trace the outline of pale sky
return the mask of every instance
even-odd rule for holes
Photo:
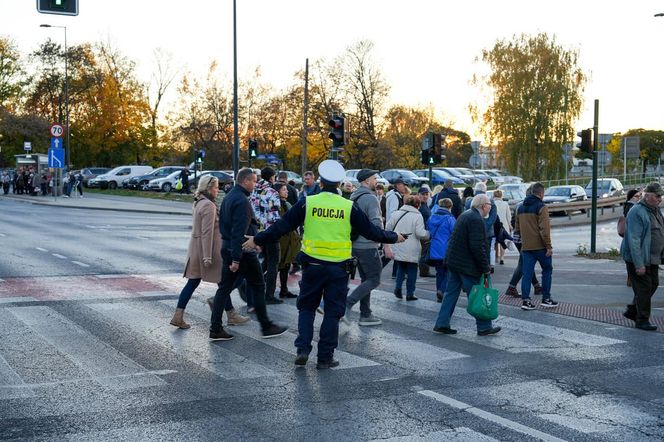
[[[280,88],[292,83],[293,72],[304,67],[305,59],[334,58],[359,39],[369,39],[375,44],[374,57],[391,87],[390,102],[399,104],[433,106],[438,117],[475,138],[481,139],[469,116],[468,104],[478,98],[477,90],[469,85],[472,74],[481,71],[474,59],[498,40],[517,34],[545,32],[556,36],[558,44],[580,51],[580,65],[590,77],[586,91],[583,115],[577,124],[578,129],[593,126],[593,100],[600,99],[599,128],[602,133],[622,132],[634,128],[664,130],[664,17],[654,18],[653,14],[664,12],[664,1],[645,0],[627,1],[560,0],[545,2],[534,0],[471,1],[397,0],[237,0],[238,76],[250,76],[257,65],[261,67],[264,81]],[[35,0],[0,0],[2,14],[0,34],[15,39],[22,51],[29,52],[48,37],[62,41],[63,30],[39,28],[42,23],[67,26],[68,45],[91,41],[108,40],[125,55],[138,63],[140,79],[148,81],[153,65],[153,50],[159,47],[173,54],[174,59],[196,75],[202,76],[212,60],[218,60],[221,74],[232,80],[232,0],[117,0],[113,1],[79,0],[80,15],[73,17],[37,13]]]

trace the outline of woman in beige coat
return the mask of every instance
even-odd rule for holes
[[[188,280],[180,294],[176,310],[170,324],[182,329],[187,329],[191,327],[183,318],[185,308],[193,293],[202,280],[217,284],[221,281],[221,237],[219,225],[217,206],[215,202],[219,192],[218,179],[211,175],[205,175],[200,180],[194,199],[192,229],[184,275]],[[233,309],[227,312],[229,323],[237,316],[237,323],[247,322],[248,318],[240,317]]]

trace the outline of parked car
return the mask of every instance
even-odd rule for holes
[[[435,168],[435,169],[444,171],[457,178],[462,180],[466,185],[472,186],[480,180],[473,175],[468,175],[460,172],[457,168],[449,167],[442,167],[440,168]]]
[[[618,179],[614,178],[603,178],[597,180],[597,192],[598,190],[597,198],[604,198],[617,196],[621,196],[625,195],[625,191],[622,184]],[[592,198],[592,179],[585,188],[585,191],[588,197],[588,198]]]
[[[302,179],[301,175],[298,174],[292,171],[282,171],[285,172],[286,173],[288,177],[288,182],[293,181],[295,187],[301,187],[303,183],[303,179]]]
[[[348,169],[350,170],[346,170],[346,176],[349,181],[356,187],[358,187],[359,183],[357,179],[357,173],[362,169]],[[388,180],[379,175],[377,179],[377,183],[379,183],[383,184],[386,188],[389,184]]]
[[[234,184],[234,181],[232,175],[227,173],[224,171],[204,171],[196,173],[196,176],[192,175],[189,178],[190,191],[193,193],[197,190],[198,182],[202,176],[210,174],[217,177],[219,181],[219,189],[226,193],[231,189]]]
[[[151,180],[159,178],[165,177],[176,171],[181,171],[185,168],[182,166],[164,166],[153,170],[147,174],[132,177],[122,183],[124,188],[139,190],[148,190],[148,185]]]
[[[85,188],[89,187],[89,180],[103,174],[107,173],[112,169],[108,168],[92,167],[81,169],[80,172],[83,178],[82,183]]]
[[[117,167],[106,173],[90,179],[88,183],[90,187],[100,187],[103,189],[107,188],[114,189],[121,187],[123,181],[134,176],[147,174],[154,169],[150,166],[129,165]]]
[[[503,193],[503,200],[507,200],[510,207],[513,211],[517,204],[518,204],[524,200],[526,196],[526,189],[528,188],[528,184],[522,183],[517,184],[505,184],[498,187]],[[492,190],[491,193],[492,196]]]
[[[550,205],[550,212],[557,212],[555,205],[561,203],[584,201],[588,199],[585,191],[581,186],[575,185],[561,185],[557,186],[553,186],[546,189],[544,195],[543,202]],[[585,213],[586,209],[581,209],[581,213]]]
[[[480,172],[485,174],[489,176],[497,185],[512,183],[520,183],[524,181],[521,177],[509,175],[504,175],[499,171],[495,169],[485,169],[483,170],[478,170],[475,172]]]
[[[428,178],[419,177],[411,171],[404,169],[389,169],[380,173],[380,177],[381,176],[389,182],[387,183],[393,184],[398,179],[402,179],[407,186],[414,187],[419,187],[423,184],[425,184],[428,182]]]
[[[479,181],[485,182],[488,186],[492,186],[496,184],[491,177],[485,173],[484,173],[479,170],[472,170],[467,168],[461,167],[455,167],[455,169],[464,175],[474,177]]]
[[[174,189],[179,178],[181,174],[181,169],[173,172],[166,176],[164,176],[150,180],[148,184],[148,190],[169,192]]]
[[[432,186],[441,185],[445,183],[448,179],[452,180],[453,184],[456,185],[462,186],[466,183],[459,178],[456,177],[443,170],[437,169],[432,169],[432,182],[429,184]],[[420,169],[412,171],[418,176],[426,178],[428,181],[429,177],[429,169]]]

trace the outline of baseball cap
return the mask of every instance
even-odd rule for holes
[[[651,193],[653,193],[659,196],[663,196],[664,194],[664,189],[662,189],[662,187],[660,183],[656,182],[651,182],[645,187],[644,192]]]

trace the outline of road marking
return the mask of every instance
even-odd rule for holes
[[[34,397],[35,395],[28,385],[24,383],[22,379],[16,371],[8,364],[4,358],[0,354],[0,399],[8,399],[21,398]]]
[[[0,232],[0,237],[5,237],[6,235],[7,234],[1,233]]]
[[[477,408],[449,397],[430,390],[423,390],[418,393],[433,399],[447,405],[474,415],[512,430],[543,441],[552,442],[565,442],[565,440],[529,427]]]
[[[263,339],[260,330],[260,328],[256,321],[252,321],[244,326],[237,326],[227,329],[233,334],[238,334],[255,339],[266,345],[276,348],[294,356],[296,355],[296,349],[293,344],[297,333],[288,331],[279,337],[271,339]],[[335,357],[340,362],[340,366],[331,370],[337,370],[380,365],[380,364],[371,360],[343,351],[337,349],[334,353]],[[210,319],[210,312],[208,304],[192,299],[187,306],[187,312],[207,321]],[[161,302],[172,307],[174,302],[170,300],[161,301]],[[274,307],[271,304],[270,308]]]
[[[0,278],[0,283],[5,282],[5,280]]]
[[[40,247],[36,247],[37,250],[44,252],[48,252],[48,250]]]
[[[71,262],[79,266],[84,267],[90,267],[90,265],[77,261],[73,261]]]
[[[172,312],[166,310],[161,303],[114,303],[112,304],[89,304],[88,306],[114,321],[142,334],[161,346],[212,372],[225,379],[237,379],[258,378],[278,375],[275,371],[258,363],[251,362],[245,357],[237,354],[228,349],[218,345],[209,345],[207,327],[192,328],[184,334],[169,324],[169,318]],[[173,300],[168,300],[168,306],[173,307]]]
[[[114,279],[130,277],[133,275],[117,274],[98,274],[93,276],[97,277],[95,278],[102,279]]]
[[[373,346],[380,354],[380,359],[392,365],[410,370],[414,365],[419,370],[426,371],[439,368],[442,361],[453,360],[470,357],[469,355],[450,350],[382,330],[378,327],[362,327],[351,325],[353,326],[342,326],[340,332],[345,338],[354,342],[362,342],[371,341]],[[297,311],[289,304],[281,304],[279,305],[270,305],[270,311],[289,322],[297,322]],[[409,325],[409,320],[401,321]],[[353,319],[351,323],[357,323]]]
[[[410,434],[406,436],[396,437],[385,439],[374,439],[369,442],[433,442],[445,440],[451,442],[466,442],[470,441],[477,442],[498,442],[497,439],[490,437],[466,427],[458,427],[458,428],[436,431],[423,435]]]
[[[161,386],[167,384],[162,379],[155,375],[149,373],[146,369],[112,347],[80,327],[49,307],[41,306],[32,306],[28,307],[11,307],[6,309],[29,327],[51,346],[64,355],[74,364],[84,372],[88,373],[95,381],[104,386],[117,390],[130,389],[151,386]],[[52,348],[46,347],[36,351],[53,352]]]
[[[60,259],[67,259],[67,257],[56,253],[52,253],[52,256],[56,257]]]
[[[149,238],[141,236],[135,236],[136,239],[143,240],[149,240]]]
[[[12,303],[17,302],[32,302],[37,301],[37,299],[29,296],[21,296],[17,297],[14,297],[0,298],[0,304]]]

